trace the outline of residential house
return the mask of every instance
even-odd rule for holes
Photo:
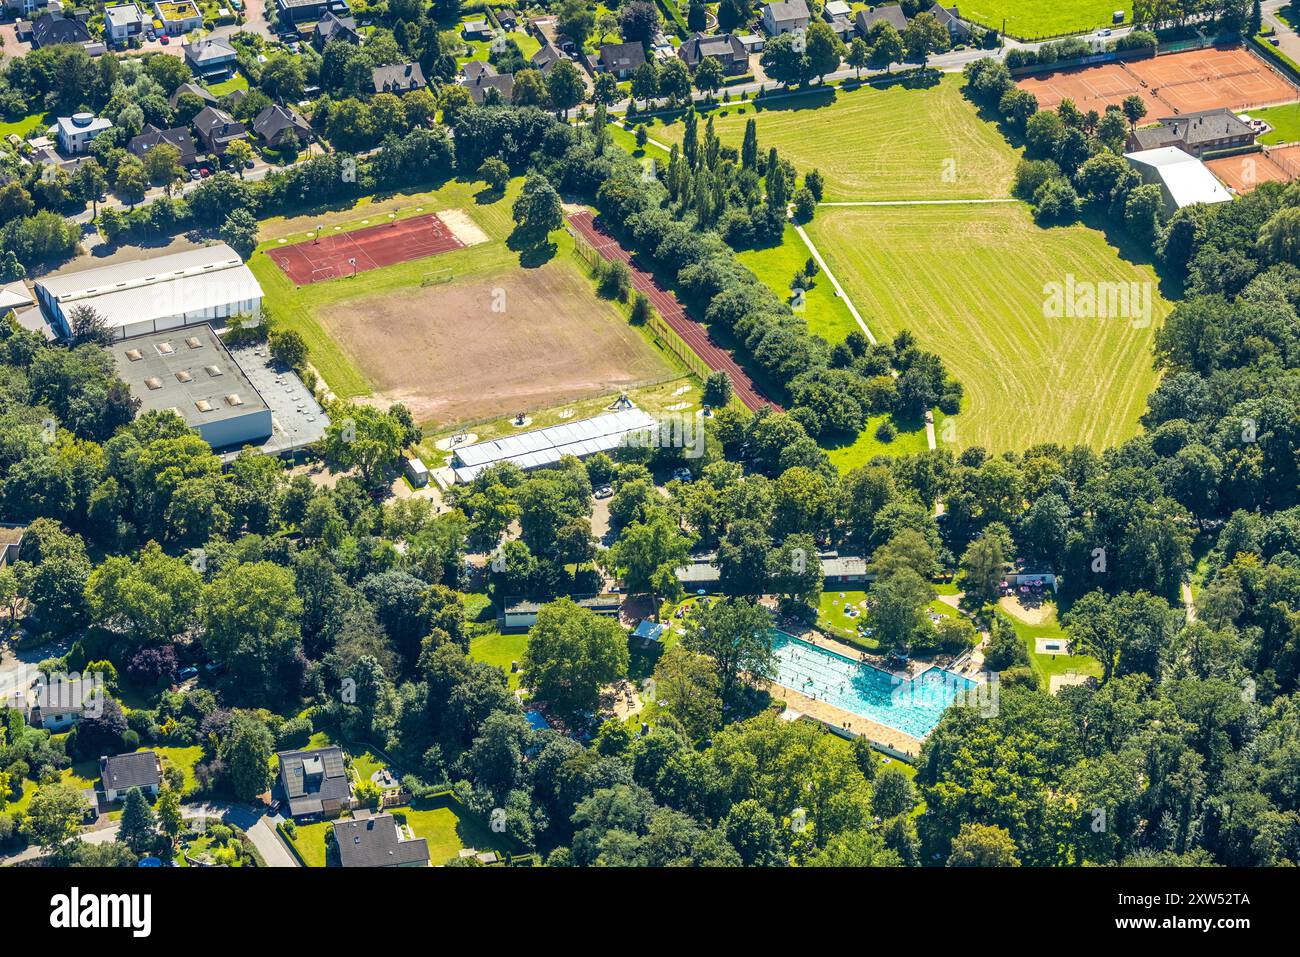
[[[203,24],[203,17],[194,0],[158,0],[154,4],[154,16],[163,23],[163,32],[171,36],[180,36],[201,28]]]
[[[408,837],[391,813],[372,814],[359,811],[353,818],[333,822],[332,827],[341,865],[345,867],[428,867],[430,859],[426,838]]]
[[[203,38],[183,45],[185,59],[195,73],[202,76],[212,76],[231,73],[235,70],[237,63],[237,51],[228,41],[218,38]]]
[[[479,60],[470,60],[462,66],[462,82],[467,84],[472,83],[484,76],[496,76],[497,72],[490,62]]]
[[[403,93],[426,86],[425,78],[418,62],[412,62],[378,67],[372,71],[372,79],[375,92]]]
[[[485,19],[467,20],[462,26],[462,34],[465,39],[472,41],[484,41],[492,38],[493,32],[491,24]]]
[[[99,135],[114,126],[111,121],[88,112],[81,112],[69,117],[58,117],[56,123],[58,145],[65,154],[72,155],[84,153],[91,142]]]
[[[530,66],[544,76],[548,76],[556,62],[567,57],[555,44],[548,40],[543,43],[541,47],[530,59]]]
[[[764,6],[762,12],[762,21],[764,29],[769,35],[774,36],[806,29],[810,21],[810,13],[805,0],[779,0]]]
[[[192,122],[200,142],[208,153],[217,156],[223,155],[230,142],[244,137],[247,131],[245,124],[237,121],[222,109],[208,105],[196,115]]]
[[[318,21],[328,12],[343,16],[350,14],[350,6],[343,0],[275,0],[277,13],[282,23],[291,24]]]
[[[515,31],[519,26],[521,21],[521,17],[519,13],[512,9],[507,8],[496,11],[496,17],[502,29],[509,31]]]
[[[361,36],[358,31],[355,19],[351,17],[340,17],[331,12],[326,12],[315,25],[312,32],[312,44],[318,51],[322,50],[329,41],[337,40],[357,45],[361,44]]]
[[[31,42],[34,49],[60,44],[85,44],[91,42],[91,34],[86,24],[74,18],[64,17],[63,15],[46,12],[31,23]]]
[[[1131,152],[1170,146],[1177,147],[1190,154],[1198,157],[1205,153],[1248,146],[1255,142],[1256,132],[1249,124],[1241,120],[1230,109],[1218,109],[1161,118],[1156,125],[1136,130],[1129,136],[1128,145]]]
[[[161,781],[161,762],[157,754],[150,749],[107,757],[102,755],[99,760],[101,780],[106,802],[111,803],[123,798],[132,788],[138,788],[150,795],[157,795]]]
[[[29,723],[32,727],[45,729],[55,733],[66,731],[88,714],[95,715],[101,713],[105,694],[102,682],[97,685],[89,674],[83,678],[74,676],[39,676],[36,682],[30,710],[27,717]]]
[[[128,152],[142,159],[155,147],[165,144],[175,147],[180,155],[179,163],[183,166],[191,166],[197,158],[197,150],[193,137],[187,128],[178,128],[163,130],[148,123],[141,134],[133,138],[127,145]]]
[[[332,745],[322,749],[285,751],[277,754],[279,766],[279,785],[283,792],[289,816],[296,818],[310,816],[335,817],[352,803],[351,785],[343,752],[338,746]]]
[[[894,4],[886,6],[877,6],[869,10],[859,10],[855,17],[855,23],[858,33],[865,38],[875,23],[882,22],[890,24],[901,34],[907,27],[908,23],[907,17],[899,5]]]
[[[184,94],[191,94],[197,96],[208,105],[217,105],[218,99],[208,89],[196,83],[187,82],[179,85],[169,99],[169,106],[175,110],[180,97]]]
[[[270,149],[279,149],[288,143],[291,137],[296,137],[299,144],[308,142],[313,137],[313,131],[310,125],[301,115],[291,108],[276,104],[272,104],[264,109],[253,121],[253,131]]]
[[[4,10],[16,17],[30,18],[36,13],[49,5],[50,0],[4,0]]]
[[[106,7],[104,11],[105,21],[105,38],[119,45],[127,44],[132,37],[139,36],[143,31],[144,18],[139,7],[134,3],[124,3]]]
[[[718,60],[726,75],[742,74],[747,71],[749,64],[749,53],[740,37],[733,34],[722,36],[711,36],[698,33],[682,43],[678,49],[678,55],[691,70],[695,70],[703,59],[710,58]]]
[[[465,82],[465,87],[475,105],[482,105],[488,101],[493,90],[500,103],[508,105],[512,99],[514,77],[510,74],[498,75],[494,73],[482,73],[473,80]]]
[[[959,18],[958,7],[946,8],[936,2],[928,11],[937,20],[939,24],[947,29],[953,43],[965,42],[970,39],[972,32],[971,26]]]
[[[645,50],[640,42],[601,45],[597,61],[599,69],[612,74],[621,80],[628,79],[638,68],[646,63]]]
[[[850,5],[844,0],[828,0],[822,10],[822,19],[828,23],[839,38],[846,41],[852,38],[854,30]]]

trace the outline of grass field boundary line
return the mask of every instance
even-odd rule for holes
[[[814,259],[830,281],[838,296],[842,299],[857,323],[872,344],[876,344],[877,340],[852,301],[837,279],[803,227],[798,224],[794,224],[795,229]]]
[[[1020,203],[1020,200],[1013,198],[972,198],[968,199],[895,200],[857,201],[826,201],[816,204],[822,207],[900,206],[969,205]]]

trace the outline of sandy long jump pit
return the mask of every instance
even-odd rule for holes
[[[299,286],[430,256],[486,241],[487,236],[462,210],[450,210],[440,213],[395,220],[346,232],[327,234],[302,242],[269,248],[267,254],[295,284]]]
[[[660,380],[673,372],[665,359],[611,304],[596,298],[589,281],[567,262],[553,262],[536,269],[518,270],[502,275],[407,288],[399,292],[353,298],[321,308],[315,315],[374,385],[381,399],[405,402],[418,422],[444,426],[557,405]]]
[[[1300,90],[1268,66],[1263,60],[1241,47],[1215,47],[1128,61],[1039,73],[1016,80],[1019,87],[1035,94],[1041,109],[1052,110],[1069,97],[1082,112],[1103,111],[1108,104],[1120,104],[1128,95],[1140,95],[1147,107],[1147,120],[1186,113],[1221,108],[1238,110],[1300,100]]]

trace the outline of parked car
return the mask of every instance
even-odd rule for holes
[[[693,476],[689,469],[685,467],[679,467],[673,471],[673,479],[684,482],[690,482],[693,480]]]
[[[602,499],[611,497],[614,494],[611,486],[607,484],[601,486],[594,491],[594,497],[598,499]]]
[[[170,40],[168,35],[165,34],[160,37],[160,43],[163,45],[169,45]]]
[[[226,670],[225,665],[220,663],[210,662],[204,666],[204,670],[208,675],[213,676],[220,675]]]
[[[199,171],[201,177],[205,178],[211,175],[211,170],[207,167],[201,167]]]
[[[250,170],[255,167],[255,161],[252,159],[247,159],[244,163],[244,168]]]
[[[188,171],[191,179],[196,181],[201,178],[199,170],[197,168],[193,168]]]
[[[193,666],[187,666],[179,671],[177,676],[180,681],[187,681],[198,676],[198,669]]]

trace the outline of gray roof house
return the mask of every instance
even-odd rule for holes
[[[971,26],[959,18],[958,7],[946,8],[936,2],[927,12],[934,16],[940,25],[947,29],[953,41],[962,41],[968,39],[972,33]]]
[[[874,24],[878,22],[890,23],[900,34],[906,29],[908,22],[907,18],[900,6],[895,5],[877,6],[869,10],[859,10],[855,17],[855,23],[858,33],[865,38]]]
[[[179,85],[169,99],[169,106],[175,109],[180,96],[187,93],[197,96],[207,104],[214,105],[218,102],[217,98],[206,88],[196,83],[188,82]]]
[[[851,7],[845,0],[828,0],[823,7],[821,14],[823,20],[827,22],[842,40],[852,36],[854,31]]]
[[[230,142],[243,137],[248,130],[242,122],[235,121],[228,113],[218,108],[209,106],[199,112],[194,118],[192,122],[198,134],[199,139],[209,153],[219,155],[223,153]]]
[[[767,33],[773,36],[805,29],[810,21],[810,13],[805,0],[778,0],[778,2],[770,3],[764,6],[762,12],[762,23]]]
[[[354,818],[333,822],[333,831],[342,867],[401,867],[428,866],[430,857],[426,838],[409,838],[400,833],[394,816],[387,812],[378,814],[359,813]]]
[[[742,73],[748,68],[749,54],[743,41],[733,33],[722,36],[712,36],[697,33],[679,46],[677,54],[693,71],[704,58],[712,58],[719,61],[725,73],[730,74]]]
[[[147,124],[142,133],[131,140],[127,147],[129,152],[142,159],[152,149],[159,145],[166,144],[175,147],[180,154],[179,162],[185,166],[191,165],[196,159],[197,151],[193,138],[188,129],[178,128],[166,130]]]
[[[403,93],[426,86],[426,82],[420,65],[416,62],[377,67],[371,72],[375,92]]]
[[[1129,136],[1129,147],[1132,152],[1170,146],[1177,147],[1194,156],[1199,156],[1204,153],[1250,145],[1255,141],[1256,131],[1248,124],[1238,118],[1231,110],[1221,108],[1160,119],[1157,125],[1136,130]]]
[[[79,20],[46,12],[31,23],[31,41],[34,49],[59,44],[84,44],[91,41],[91,35],[87,26]]]
[[[237,52],[231,44],[221,38],[203,38],[192,43],[184,44],[183,48],[186,61],[197,74],[206,75],[228,72],[234,69],[237,59]]]
[[[283,145],[290,133],[296,135],[300,143],[308,141],[313,136],[313,130],[306,120],[293,109],[276,104],[272,104],[264,109],[254,120],[252,126],[254,133],[270,147],[274,149]]]
[[[601,69],[614,75],[620,79],[627,79],[641,66],[646,63],[645,51],[641,42],[629,42],[618,44],[606,44],[601,46],[597,62]]]
[[[566,55],[553,43],[547,39],[541,47],[530,59],[530,66],[547,77],[555,64]]]
[[[510,73],[501,75],[482,73],[472,80],[467,80],[465,87],[470,95],[472,101],[477,105],[482,105],[487,101],[490,91],[494,90],[499,97],[502,104],[510,104],[512,99],[514,78]]]
[[[349,17],[340,17],[331,12],[327,12],[315,25],[312,32],[312,45],[321,51],[327,43],[333,40],[339,40],[356,45],[361,44],[361,37],[357,29],[355,18]]]
[[[157,754],[150,749],[131,753],[100,757],[99,761],[101,778],[106,800],[112,802],[125,796],[126,792],[136,787],[156,794],[161,781],[161,763]]]
[[[342,751],[337,745],[320,749],[278,752],[280,782],[291,817],[315,815],[334,816],[351,803],[351,786]]]
[[[472,83],[484,76],[496,76],[497,72],[490,62],[480,60],[470,60],[463,65],[462,70],[462,75],[466,83]]]

